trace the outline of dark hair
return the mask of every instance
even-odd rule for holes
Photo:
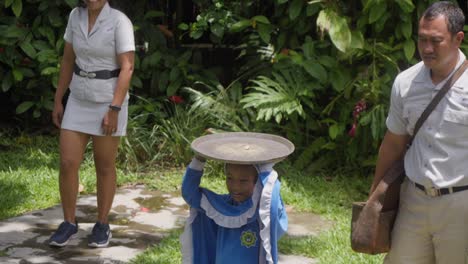
[[[465,23],[465,17],[462,10],[455,4],[449,1],[439,1],[441,2],[436,2],[431,5],[426,9],[422,15],[422,19],[428,20],[432,20],[440,16],[444,16],[448,27],[448,31],[454,35],[462,31]]]

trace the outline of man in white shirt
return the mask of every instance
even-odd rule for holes
[[[388,129],[380,148],[374,179],[371,189],[372,193],[388,168],[397,160],[404,156],[405,169],[407,177],[401,187],[399,211],[392,234],[391,250],[385,259],[385,264],[457,264],[468,263],[468,163],[468,119],[468,72],[463,74],[437,106],[424,123],[412,142],[412,146],[406,150],[416,122],[429,103],[449,78],[465,60],[465,56],[459,49],[464,37],[463,28],[466,19],[461,9],[451,2],[441,1],[433,4],[423,13],[418,25],[418,48],[422,61],[401,73],[396,78],[392,89],[390,109],[386,124]]]

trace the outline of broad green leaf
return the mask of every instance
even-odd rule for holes
[[[320,81],[321,83],[325,83],[327,80],[327,73],[324,67],[321,65],[316,61],[311,60],[307,60],[303,62],[303,66],[307,73],[308,73],[313,77]]]
[[[402,10],[406,13],[411,13],[415,8],[415,7],[412,1],[410,0],[396,0],[396,1]]]
[[[164,17],[165,15],[165,13],[161,11],[159,11],[151,10],[146,13],[145,12],[144,19],[147,19],[157,17]]]
[[[22,5],[22,0],[14,0],[13,5],[12,3],[12,7],[13,13],[14,13],[16,17],[20,17],[22,12],[23,4]]]
[[[168,81],[169,77],[169,71],[165,70],[167,71],[160,72],[162,73],[159,76],[158,87],[159,91],[163,92],[167,90]]]
[[[263,16],[256,16],[252,18],[253,21],[254,19],[254,21],[266,24],[270,24],[270,22],[267,17]]]
[[[330,74],[329,79],[335,91],[340,92],[344,90],[347,83],[350,81],[351,77],[349,71],[341,69],[334,69],[334,70],[330,72]]]
[[[150,56],[150,58],[149,62],[151,66],[155,66],[160,62],[162,58],[162,54],[158,51],[154,53]]]
[[[323,31],[327,30],[333,43],[340,51],[345,52],[350,46],[352,37],[351,36],[351,32],[349,28],[345,17],[341,17],[336,14],[333,10],[329,9],[325,9],[320,12],[317,21],[317,26]]]
[[[179,78],[175,81],[170,83],[166,91],[167,96],[170,96],[175,95],[179,88],[181,87],[182,83],[183,80]]]
[[[333,124],[333,125],[329,127],[329,134],[330,138],[334,140],[335,139],[336,139],[338,135],[342,132],[342,127],[338,124]]]
[[[215,24],[212,24],[210,28],[211,28],[211,32],[218,37],[221,38],[224,36],[224,26],[218,23],[213,23]]]
[[[369,24],[372,24],[381,18],[387,10],[387,6],[385,2],[386,1],[380,1],[370,9],[369,20]]]
[[[7,92],[11,87],[13,82],[12,83],[12,79],[11,74],[6,74],[3,79],[2,82],[2,90],[3,92]]]
[[[31,101],[24,101],[26,102],[23,102],[19,105],[17,106],[16,110],[16,114],[20,114],[25,112],[31,108],[35,103]]]
[[[288,2],[288,0],[277,0],[275,1],[279,4],[282,4]]]
[[[270,36],[271,31],[270,26],[266,24],[258,24],[257,29],[258,32],[261,38],[265,43],[269,43],[271,38],[271,34]]]
[[[29,78],[31,78],[35,76],[36,75],[34,71],[32,69],[23,67],[19,67],[21,68],[17,68],[23,73],[24,77]]]
[[[309,17],[314,15],[320,11],[321,10],[321,6],[319,5],[311,5],[310,2],[306,9],[306,15]]]
[[[56,67],[48,67],[46,68],[41,71],[41,75],[50,75],[56,73],[60,72],[58,71],[60,70]]]
[[[304,2],[304,0],[293,0],[289,7],[289,18],[292,20],[296,19],[298,17],[302,10]]]
[[[194,39],[198,39],[202,36],[204,32],[201,30],[195,30],[190,32],[190,37],[192,37]]]
[[[178,29],[183,30],[188,30],[189,29],[189,25],[185,23],[180,23],[178,27]]]
[[[63,18],[60,13],[56,8],[53,8],[47,12],[49,21],[50,21],[51,25],[55,27],[59,27],[63,25]]]
[[[77,6],[79,0],[65,0],[66,4],[67,3],[70,8],[73,8]]]
[[[12,5],[12,3],[15,1],[13,0],[5,0],[5,8],[7,8]]]
[[[143,86],[142,80],[137,76],[135,75],[133,75],[131,81],[131,87],[142,88]]]
[[[23,80],[24,76],[22,72],[20,70],[15,68],[15,69],[12,70],[12,73],[15,81],[19,82]]]
[[[362,32],[357,30],[353,30],[355,31],[352,31],[352,38],[351,42],[350,47],[354,49],[362,49],[364,46],[364,38]]]
[[[248,19],[244,19],[237,22],[230,27],[231,32],[239,32],[252,25],[252,21]]]
[[[314,57],[315,55],[315,50],[314,43],[312,42],[306,42],[302,45],[302,49],[304,53],[304,56],[309,59]]]
[[[54,107],[54,102],[50,100],[47,101],[46,100],[43,104],[43,107],[48,110],[51,111],[53,111]]]
[[[20,48],[25,52],[27,56],[34,59],[36,55],[36,51],[30,42],[23,41],[20,45]]]
[[[33,117],[35,118],[39,118],[41,115],[41,113],[39,109],[34,109],[33,113]]]
[[[182,78],[180,78],[181,73],[180,69],[177,67],[173,67],[170,72],[169,79],[172,83],[173,82],[177,80]]]
[[[413,58],[415,51],[416,48],[415,45],[414,41],[411,39],[407,39],[404,43],[404,45],[403,45],[405,57],[409,60]]]
[[[42,40],[35,40],[37,41],[33,41],[32,45],[33,45],[35,49],[39,51],[46,50],[50,50],[52,48],[51,45],[46,42]]]
[[[412,34],[412,24],[410,23],[400,23],[401,30],[403,34],[403,35],[406,39],[410,39]]]
[[[9,26],[5,29],[4,34],[2,37],[9,38],[13,38],[22,39],[27,35],[28,31],[26,28],[19,28],[14,24]]]
[[[47,26],[43,26],[38,29],[39,32],[42,36],[47,37],[48,40],[50,45],[53,46],[55,45],[55,35],[53,29]]]

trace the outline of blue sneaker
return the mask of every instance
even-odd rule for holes
[[[88,245],[89,247],[98,248],[107,247],[112,236],[109,225],[107,224],[103,224],[97,221],[93,228],[92,233],[92,234],[88,236]]]
[[[51,236],[49,240],[49,244],[50,246],[61,247],[65,246],[73,235],[77,233],[78,229],[78,223],[73,224],[69,222],[65,221],[59,225],[59,226],[56,232]]]

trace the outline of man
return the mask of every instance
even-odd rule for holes
[[[371,194],[391,164],[404,155],[404,160],[407,177],[402,186],[400,196],[400,207],[393,231],[391,249],[385,260],[385,264],[459,264],[468,263],[468,189],[468,160],[468,75],[466,71],[453,86],[424,123],[414,139],[411,147],[407,151],[407,144],[413,132],[416,121],[435,95],[459,66],[466,60],[465,55],[458,49],[464,37],[463,29],[465,18],[461,9],[451,2],[441,1],[433,4],[424,12],[419,22],[418,33],[418,48],[422,61],[396,76],[392,90],[390,109],[386,123],[388,130],[380,147],[374,179],[371,189]]]

